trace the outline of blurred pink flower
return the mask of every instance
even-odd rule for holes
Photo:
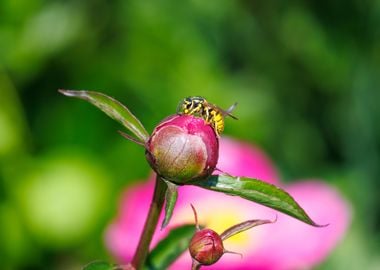
[[[255,269],[266,270],[299,269],[309,268],[322,262],[343,236],[350,222],[350,209],[348,204],[335,189],[322,181],[312,180],[295,182],[284,187],[299,203],[311,217],[315,221],[320,224],[331,224],[327,227],[321,228],[312,227],[286,215],[278,214],[278,219],[276,223],[257,227],[226,240],[224,244],[226,249],[243,254],[243,258],[232,254],[226,254],[214,265],[206,269]],[[182,186],[179,190],[179,198],[171,221],[168,229],[161,231],[157,229],[152,243],[152,247],[165,235],[170,228],[183,223],[194,223],[192,211],[190,207],[192,202],[198,212],[199,222],[220,233],[230,226],[249,219],[272,219],[277,215],[276,211],[240,198],[214,192],[191,186]],[[146,217],[153,191],[154,183],[153,178],[147,182],[128,188],[122,196],[119,210],[116,218],[109,226],[106,232],[106,245],[114,256],[123,263],[131,260]],[[222,138],[220,142],[220,155],[217,168],[232,175],[257,178],[277,185],[281,185],[276,171],[269,158],[260,150],[254,146],[227,138]],[[189,269],[191,265],[190,253],[186,252],[172,265],[171,269]]]

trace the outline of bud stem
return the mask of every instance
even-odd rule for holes
[[[156,228],[161,211],[163,207],[165,198],[165,194],[167,187],[166,183],[157,175],[156,178],[156,182],[153,197],[148,214],[140,240],[132,260],[132,265],[137,269],[142,269],[149,251],[149,247],[154,233]]]
[[[193,260],[191,270],[199,270],[201,267],[201,263],[200,265],[197,261]]]

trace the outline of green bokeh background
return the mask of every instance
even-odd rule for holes
[[[380,269],[380,190],[378,186],[380,175],[380,1],[299,1],[283,2],[268,1],[140,0],[93,1],[1,0],[0,5],[0,255],[1,269],[77,269],[93,259],[110,259],[103,245],[103,232],[107,223],[114,216],[118,199],[122,188],[149,175],[149,168],[140,147],[122,138],[116,131],[121,127],[98,110],[82,101],[65,98],[57,92],[57,88],[98,90],[115,97],[129,107],[150,131],[164,117],[175,112],[178,101],[186,96],[201,95],[225,109],[237,100],[239,104],[235,112],[240,121],[227,120],[225,134],[257,144],[269,154],[278,167],[284,181],[289,182],[304,178],[319,178],[337,187],[353,206],[353,223],[344,240],[318,269]]]

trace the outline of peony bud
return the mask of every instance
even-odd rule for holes
[[[196,232],[190,242],[189,246],[189,250],[192,258],[196,260],[199,264],[204,265],[209,265],[213,264],[218,261],[225,251],[224,250],[223,243],[221,237],[214,231],[210,229],[203,229]]]
[[[226,230],[220,235],[214,231],[206,228],[201,230],[198,221],[197,213],[195,207],[191,205],[194,215],[195,221],[196,231],[189,243],[189,250],[190,254],[193,259],[192,265],[192,269],[199,269],[203,265],[210,265],[216,263],[224,253],[238,254],[238,255],[242,256],[241,254],[234,252],[225,250],[222,242],[232,236],[252,228],[259,225],[265,224],[272,223],[276,222],[277,218],[273,221],[267,220],[249,220],[235,225],[231,227]]]
[[[201,118],[190,115],[173,115],[163,120],[154,130],[146,145],[146,156],[148,161],[157,174],[168,180],[181,184],[196,179],[208,177],[214,170],[218,160],[219,142],[214,130],[210,125]]]

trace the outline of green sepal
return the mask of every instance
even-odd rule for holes
[[[177,190],[178,186],[175,184],[169,181],[164,180],[168,187],[165,194],[165,216],[161,226],[161,229],[164,229],[168,224],[172,216],[178,196],[178,192]]]
[[[164,239],[160,241],[154,249],[149,254],[145,264],[144,270],[162,270],[167,269],[188,247],[190,241],[195,232],[195,225],[184,225],[179,227],[172,229],[168,235]]]
[[[207,189],[224,193],[228,195],[239,196],[243,198],[260,204],[277,210],[315,227],[322,227],[327,225],[319,225],[310,218],[299,204],[294,200],[292,196],[282,189],[276,186],[260,180],[242,177],[236,177],[224,174],[222,175],[213,175],[205,180],[198,180],[188,183],[194,185]]]
[[[276,216],[276,219],[272,221],[270,220],[248,220],[241,223],[235,225],[225,230],[220,236],[223,241],[235,235],[250,229],[257,226],[265,224],[268,224],[276,222],[277,218]]]
[[[146,130],[139,120],[129,111],[130,110],[118,101],[104,94],[98,92],[81,90],[82,91],[68,90],[64,90],[60,89],[59,92],[67,96],[72,97],[79,98],[87,101],[97,107],[113,119],[117,121],[134,134],[140,142],[145,143],[149,136],[148,132]]]

